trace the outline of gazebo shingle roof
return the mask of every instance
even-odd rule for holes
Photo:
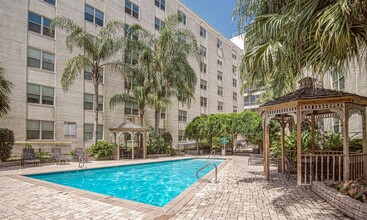
[[[125,120],[124,122],[117,126],[112,128],[109,128],[110,131],[144,131],[147,129],[144,127],[134,123],[129,120]]]
[[[267,102],[260,107],[262,107],[275,105],[288,102],[303,100],[313,99],[334,98],[340,97],[355,96],[359,96],[354,94],[341,91],[334,90],[321,88],[302,88],[283,96],[271,101]]]

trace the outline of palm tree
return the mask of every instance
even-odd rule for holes
[[[193,56],[196,60],[200,60],[196,39],[192,33],[181,25],[182,18],[177,15],[169,15],[164,21],[164,25],[160,27],[157,33],[153,34],[138,25],[131,26],[131,30],[138,33],[140,37],[136,44],[136,48],[139,52],[139,66],[148,74],[150,79],[154,84],[154,93],[156,98],[154,103],[155,113],[155,132],[159,129],[160,112],[168,105],[171,98],[180,96],[183,103],[189,104],[194,97],[194,92],[197,81],[196,73],[189,63],[188,58]]]
[[[62,87],[64,91],[68,91],[79,73],[83,73],[86,68],[91,68],[92,72],[92,80],[94,88],[93,108],[95,115],[94,124],[93,140],[95,144],[97,141],[98,113],[98,90],[101,78],[101,70],[105,67],[114,67],[118,70],[118,61],[109,61],[123,46],[123,37],[121,37],[119,30],[123,27],[122,23],[117,21],[111,21],[101,28],[97,35],[93,35],[89,33],[70,19],[63,17],[56,17],[53,21],[53,25],[65,28],[68,33],[66,40],[66,45],[72,53],[73,46],[82,49],[84,53],[76,55],[68,60],[64,68],[61,80]]]
[[[11,89],[13,84],[9,81],[5,79],[5,72],[4,68],[0,67],[0,117],[7,115],[10,110],[10,103],[9,94],[11,93]]]
[[[367,2],[358,0],[343,1],[303,0],[262,0],[258,1],[248,0],[238,0],[232,16],[239,18],[239,28],[245,28],[247,49],[242,59],[241,76],[250,83],[260,79],[266,83],[287,82],[284,78],[293,78],[306,70],[311,70],[316,74],[322,75],[327,72],[342,71],[346,69],[350,60],[354,58],[360,59],[365,52],[367,41]],[[273,87],[278,90],[274,94],[280,93],[285,86]]]

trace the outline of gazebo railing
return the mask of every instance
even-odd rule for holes
[[[302,163],[301,171],[302,185],[311,185],[313,181],[320,181],[322,182],[326,180],[338,181],[342,181],[344,179],[343,168],[345,157],[347,155],[341,154],[302,154],[301,158],[302,160],[301,165]],[[362,153],[358,154],[354,153],[355,154],[349,154],[349,179],[366,178],[364,170],[364,164],[367,160],[367,153]]]

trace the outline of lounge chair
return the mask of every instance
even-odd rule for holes
[[[263,155],[261,154],[251,154],[249,155],[248,164],[262,164],[264,161]]]
[[[51,148],[51,154],[53,158],[53,160],[57,165],[58,161],[59,163],[64,162],[64,163],[69,162],[71,161],[63,155],[61,153],[61,148]]]
[[[26,167],[27,164],[31,164],[35,165],[40,164],[40,160],[38,159],[36,159],[36,155],[33,148],[23,148],[22,151],[22,162],[24,167]]]
[[[74,151],[77,157],[77,159],[76,157],[77,161],[81,158],[84,162],[88,162],[90,158],[90,156],[89,156],[84,153],[84,149],[82,148],[75,148]]]

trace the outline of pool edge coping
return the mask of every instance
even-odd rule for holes
[[[30,174],[3,175],[9,178],[43,187],[50,188],[61,192],[68,193],[112,205],[143,212],[145,218],[154,216],[155,217],[162,217],[176,213],[179,210],[201,189],[210,182],[202,182],[198,181],[194,183],[165,205],[166,206],[160,207],[151,205],[134,201],[110,196],[85,190],[72,187],[28,177],[28,175],[44,174],[51,173],[66,172],[79,171],[77,170],[67,170],[63,171],[38,173]],[[190,159],[207,159],[202,157],[190,157],[185,159],[177,158],[170,160],[147,162],[140,162],[131,164],[117,165],[119,166],[123,166],[147,164]],[[218,166],[218,173],[233,159],[227,158],[222,158],[218,157],[214,159],[219,159],[224,161]],[[202,177],[202,179],[214,179],[215,168]],[[118,167],[115,165],[110,165],[93,168],[87,168],[82,170],[105,168]]]

